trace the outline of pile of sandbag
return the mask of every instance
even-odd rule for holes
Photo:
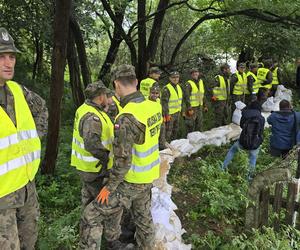
[[[234,123],[216,128],[203,132],[195,132],[189,133],[186,139],[175,140],[171,142],[169,148],[159,152],[161,161],[160,172],[160,178],[153,182],[151,211],[155,228],[155,250],[191,250],[191,244],[187,245],[182,242],[182,234],[186,232],[182,227],[180,220],[174,211],[178,208],[171,199],[172,190],[172,186],[167,183],[167,175],[169,171],[171,163],[178,157],[189,156],[194,153],[195,153],[205,145],[213,145],[220,146],[238,138],[241,132],[241,129],[239,125],[241,116],[241,110],[246,105],[241,102],[236,102],[236,111],[234,117]],[[271,97],[264,103],[263,107],[266,111],[261,114],[266,118],[270,115],[270,111],[274,111],[279,109],[279,103],[283,98],[291,102],[292,96],[292,92],[281,85],[279,85],[276,93],[275,98]],[[270,126],[266,123],[266,127]]]
[[[292,91],[288,89],[287,89],[282,85],[278,85],[277,90],[275,94],[275,97],[269,97],[262,105],[262,109],[264,112],[279,111],[279,105],[280,101],[284,99],[290,102],[292,101]]]

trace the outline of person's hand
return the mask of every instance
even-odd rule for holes
[[[110,193],[110,191],[104,186],[101,190],[97,197],[96,198],[97,202],[100,203],[101,201],[101,204],[104,204],[105,201],[107,206],[108,204],[108,200]]]
[[[217,97],[216,96],[212,96],[211,99],[213,102],[217,101]]]
[[[170,122],[172,118],[171,115],[165,115],[163,119],[164,122]]]
[[[186,112],[186,116],[188,117],[192,117],[194,114],[194,110],[191,108],[189,108]]]
[[[208,112],[208,108],[205,106],[203,109],[203,110],[205,113]]]

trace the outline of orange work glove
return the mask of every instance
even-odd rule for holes
[[[190,117],[193,116],[194,112],[194,110],[192,109],[188,109],[186,112],[186,116]]]
[[[216,100],[217,102],[217,97],[215,96],[213,96],[212,95],[211,100],[215,102]]]
[[[170,122],[171,120],[171,115],[165,115],[163,120],[165,121],[163,122]]]
[[[99,204],[101,201],[101,204],[104,204],[105,201],[107,206],[108,204],[108,198],[110,194],[110,191],[104,186],[101,190],[97,197],[96,196],[96,200],[97,200]]]
[[[204,107],[203,110],[205,113],[208,112],[208,108],[206,107]]]

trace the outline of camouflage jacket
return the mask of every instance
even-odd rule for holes
[[[134,116],[130,114],[121,114],[116,120],[114,130],[114,141],[113,145],[114,159],[114,165],[111,170],[108,182],[106,186],[110,192],[114,192],[118,186],[124,179],[124,177],[129,170],[131,166],[132,158],[132,152],[133,144],[143,144],[145,140],[145,135],[146,129],[145,125],[136,120]],[[129,102],[134,102],[138,103],[144,101],[145,99],[141,92],[137,91],[122,98],[120,103],[121,107],[125,107]]]
[[[48,126],[48,109],[47,109],[45,101],[39,95],[34,92],[29,90],[25,87],[21,86],[23,90],[24,95],[30,109],[35,122],[38,133],[40,137],[46,135]],[[15,111],[14,104],[14,98],[11,92],[8,87],[5,84],[4,86],[0,86],[0,104],[1,106],[6,112],[14,124],[16,125]]]
[[[108,158],[109,152],[103,145],[101,141],[102,126],[100,118],[93,113],[87,112],[81,119],[79,125],[79,133],[82,138],[83,138],[84,144],[85,149],[91,153],[95,158],[99,159],[102,165],[106,165],[108,161]],[[98,105],[87,99],[85,102],[86,104],[91,106],[95,108],[100,111],[103,111],[103,107],[100,105]]]
[[[189,109],[191,106],[190,102],[190,98],[192,90],[191,84],[188,82],[187,81],[182,89],[183,93],[183,100],[185,104],[186,109]],[[200,81],[200,78],[198,81],[193,79],[190,79],[196,83]],[[203,106],[205,106],[205,97],[203,97]],[[199,87],[198,84],[197,87]]]
[[[169,108],[168,106],[170,97],[170,93],[169,89],[165,86],[162,91],[161,98],[162,112],[163,116],[168,115],[169,113]],[[177,90],[176,85],[175,85],[171,83],[171,84],[174,88],[177,94]]]
[[[26,87],[22,86],[23,92],[34,119],[38,133],[40,137],[44,136],[47,132],[48,120],[48,112],[45,101],[37,94],[27,89]],[[33,190],[35,193],[35,186],[34,182],[29,182],[26,186],[12,193],[0,198],[0,209],[17,208],[23,206],[25,201],[26,195],[26,190]],[[15,111],[14,106],[14,98],[10,90],[6,85],[0,87],[0,105],[6,112],[14,124],[16,125]]]

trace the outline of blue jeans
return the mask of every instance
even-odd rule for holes
[[[236,153],[241,149],[243,150],[242,144],[241,146],[239,142],[240,141],[236,141],[229,150],[224,161],[223,165],[223,169],[226,169],[229,164],[233,158]],[[260,147],[254,150],[247,150],[249,153],[249,157],[250,173],[254,173],[253,172],[255,168],[257,156],[259,152],[260,148]]]

